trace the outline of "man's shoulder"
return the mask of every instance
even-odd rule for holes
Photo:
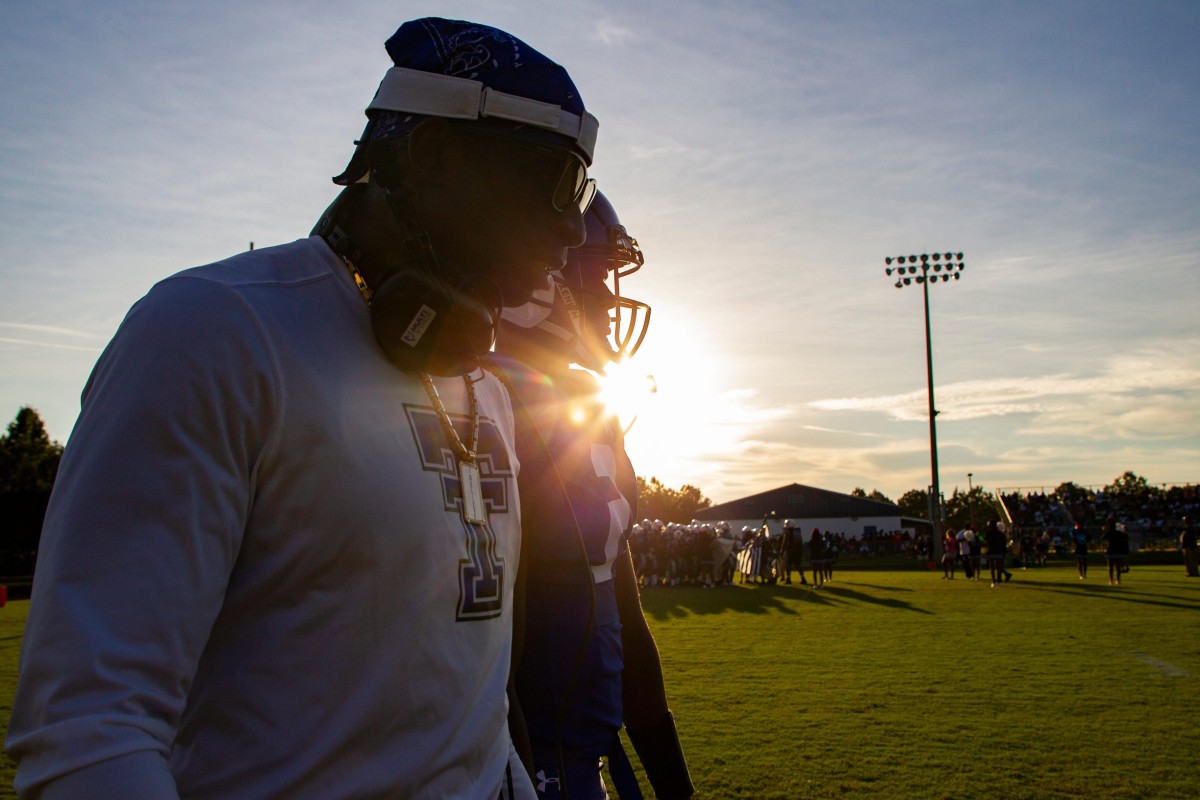
[[[318,237],[307,237],[290,243],[243,252],[218,261],[184,270],[166,278],[167,282],[191,279],[223,285],[236,291],[254,287],[287,286],[301,285],[330,278],[337,259]]]

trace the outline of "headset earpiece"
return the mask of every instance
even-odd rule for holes
[[[374,336],[389,360],[402,371],[443,375],[462,375],[475,368],[493,343],[499,300],[492,309],[477,296],[491,291],[486,283],[475,283],[468,292],[433,275],[437,262],[426,238],[419,231],[397,239],[394,250],[399,262],[409,266],[389,275],[359,274],[371,289],[370,314]],[[366,150],[373,188],[361,183],[347,187],[318,223],[313,233],[322,236],[337,255],[355,265],[364,255],[356,243],[340,225],[343,207],[370,191],[382,190],[400,228],[409,231],[405,220],[415,220],[417,216],[408,209],[407,184],[404,171],[406,138],[372,142]]]
[[[376,340],[394,365],[407,372],[427,372],[438,375],[462,375],[475,367],[478,359],[491,348],[495,326],[492,312],[476,299],[452,288],[424,272],[409,270],[390,275],[374,292],[371,307],[371,321]]]

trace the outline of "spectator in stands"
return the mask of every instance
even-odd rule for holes
[[[1031,564],[1036,564],[1035,541],[1033,532],[1029,530],[1025,530],[1020,533],[1018,538],[1019,546],[1020,565],[1023,570],[1028,568]]]

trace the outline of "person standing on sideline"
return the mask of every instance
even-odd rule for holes
[[[621,281],[643,266],[643,254],[604,195],[598,194],[585,216],[586,243],[571,252],[566,267],[526,304],[504,310],[491,366],[510,388],[517,411],[517,447],[525,538],[521,561],[523,596],[518,604],[514,674],[520,712],[530,736],[533,780],[540,799],[601,800],[607,796],[600,761],[608,757],[610,775],[621,798],[640,792],[618,735],[623,723],[657,797],[682,799],[692,796],[690,776],[667,700],[659,653],[644,616],[628,539],[637,510],[637,482],[618,419],[604,406],[598,377],[611,362],[632,356],[644,336],[651,308],[620,294]],[[674,571],[682,572],[682,555]]]
[[[800,585],[808,585],[803,568],[803,557],[804,545],[802,529],[793,526],[788,551],[788,560],[787,573],[790,583],[790,573],[793,569],[798,573]]]
[[[1114,516],[1109,515],[1104,524],[1101,535],[1106,542],[1106,558],[1108,565],[1109,585],[1121,585],[1121,575],[1128,570],[1126,563],[1129,551],[1129,539],[1124,525],[1117,523]]]
[[[956,563],[958,559],[958,542],[956,534],[953,529],[947,529],[944,536],[942,561],[943,571],[944,572],[943,579],[954,579]]]
[[[344,187],[306,239],[245,253],[164,279],[132,308],[91,374],[46,517],[6,747],[17,763],[15,786],[21,799],[363,800],[533,797],[533,787],[511,744],[507,716],[515,581],[521,542],[513,414],[504,386],[481,368],[500,305],[523,303],[583,240],[596,126],[566,70],[509,33],[472,22],[427,18],[404,23],[385,44],[392,63],[368,109],[366,130],[338,184]]]
[[[1084,530],[1081,524],[1076,523],[1071,535],[1074,551],[1077,561],[1077,567],[1080,580],[1085,580],[1087,576],[1088,561],[1088,539]]]
[[[982,570],[982,554],[984,542],[983,537],[979,534],[977,525],[971,524],[965,529],[965,538],[970,548],[970,552],[967,557],[971,563],[971,570],[974,580],[979,580]]]
[[[791,584],[791,552],[795,535],[795,530],[791,525],[789,520],[785,520],[781,530],[781,536],[778,549],[777,562],[779,566],[779,575],[783,583]]]
[[[984,538],[987,548],[987,552],[992,588],[1000,583],[1010,581],[1013,575],[1005,567],[1005,561],[1008,543],[1006,534],[1000,527],[997,520],[991,519],[986,524]]]
[[[813,588],[822,588],[824,584],[824,560],[826,556],[826,544],[819,528],[814,528],[809,539],[809,553],[814,577]]]
[[[1197,538],[1196,533],[1189,523],[1189,518],[1185,516],[1182,520],[1183,530],[1180,535],[1180,546],[1183,553],[1185,564],[1185,572],[1188,577],[1200,577],[1200,572],[1197,565]]]
[[[974,534],[968,527],[959,531],[956,535],[959,557],[962,563],[965,575],[970,580],[977,580],[978,574],[973,557],[977,545]]]

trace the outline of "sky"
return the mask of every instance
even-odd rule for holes
[[[627,441],[638,472],[674,487],[691,483],[717,504],[794,482],[840,491],[877,489],[893,499],[931,483],[923,287],[894,288],[884,257],[949,251],[964,253],[962,279],[928,286],[940,482],[947,496],[957,488],[1050,489],[1065,481],[1100,487],[1130,469],[1154,484],[1200,483],[1200,31],[1200,3],[1156,1],[717,2],[522,0],[518,2],[78,2],[0,2],[0,415],[7,424],[24,404],[37,408],[53,438],[68,443],[86,376],[129,307],[158,280],[180,269],[305,236],[336,191],[329,177],[340,172],[365,121],[363,110],[389,65],[383,42],[404,20],[430,15],[476,20],[508,30],[566,67],[601,125],[593,174],[646,254],[646,265],[621,288],[654,308],[648,337],[629,368],[654,376],[659,391],[646,399]]]

